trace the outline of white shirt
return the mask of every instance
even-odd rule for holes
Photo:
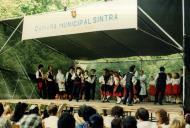
[[[43,120],[45,128],[57,128],[58,118],[57,116],[48,116],[50,117],[46,118]]]
[[[58,72],[56,76],[56,81],[58,85],[59,89],[59,91],[65,91],[65,85],[64,87],[65,83],[64,85],[65,81],[64,74],[63,74],[60,72]]]
[[[110,76],[109,81],[108,79],[107,83],[105,83],[104,76],[101,76],[99,79],[99,83],[102,84],[113,85],[114,81],[114,80],[113,76]]]
[[[65,82],[64,74],[60,73],[57,73],[56,77],[56,81],[58,84],[62,82]]]
[[[144,94],[145,96],[147,92],[146,89],[146,75],[144,74],[140,76],[140,87],[141,85],[140,95],[144,96]]]
[[[114,118],[115,117],[113,117],[109,115],[107,116],[103,116],[104,124],[105,127],[107,128],[111,128],[111,123]]]
[[[153,80],[149,82],[149,85],[155,85],[155,81]]]
[[[137,128],[156,128],[156,124],[149,121],[139,121],[137,124]]]
[[[190,128],[190,124],[186,124],[185,128]]]
[[[169,125],[162,124],[161,126],[160,124],[161,128],[169,128]]]
[[[96,75],[92,76],[94,77],[89,77],[89,83],[93,84],[96,80]]]
[[[172,85],[180,85],[180,79],[172,79]]]
[[[172,79],[168,77],[167,78],[167,82],[166,80],[167,85],[170,84],[172,84]]]
[[[43,75],[43,73],[38,70],[36,72],[36,79],[40,78],[39,74],[41,73],[41,75]],[[42,77],[42,76],[41,76],[41,77]]]

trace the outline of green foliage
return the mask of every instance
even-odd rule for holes
[[[67,8],[70,8],[83,5],[89,3],[90,3],[98,1],[102,1],[100,0],[0,0],[0,20],[3,19],[28,15],[41,13],[53,11],[64,10],[64,7],[67,6]]]
[[[61,69],[65,72],[72,64],[73,66],[73,61],[64,55],[62,55],[48,48],[44,45],[37,42],[31,40],[22,42],[21,39],[20,34],[16,33],[16,34],[11,40],[0,54],[0,69],[1,67],[0,74],[0,98],[27,98],[31,97],[33,98],[37,97],[35,76],[34,75],[37,68],[38,64],[44,64],[45,68],[45,73],[47,70],[47,68],[49,64],[53,65],[55,73],[57,72],[57,69]],[[3,46],[3,45],[8,37],[8,32],[9,34],[12,30],[11,29],[7,27],[3,27],[3,25],[0,25],[0,47]]]

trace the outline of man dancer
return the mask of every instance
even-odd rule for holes
[[[126,82],[125,81],[126,85],[126,89],[127,91],[123,101],[123,104],[127,104],[125,103],[128,102],[128,106],[132,106],[133,104],[132,105],[133,99],[133,82],[135,69],[135,65],[133,65],[129,68],[129,72],[125,75],[124,79]]]
[[[155,79],[156,85],[156,91],[155,100],[154,104],[160,103],[158,104],[163,105],[162,102],[164,97],[166,86],[166,84],[167,76],[165,72],[165,68],[164,67],[160,67],[160,73],[158,73]]]
[[[96,82],[96,78],[97,80],[96,74],[96,70],[95,69],[91,69],[90,74],[91,72],[90,77],[90,82],[91,86],[90,91],[90,96],[93,101],[95,98]]]

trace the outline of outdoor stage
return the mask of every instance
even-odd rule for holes
[[[63,105],[63,104],[68,107],[72,107],[75,109],[76,109],[81,105],[88,105],[93,107],[97,109],[99,113],[102,113],[102,110],[107,110],[109,114],[109,112],[113,106],[115,106],[119,104],[113,103],[102,103],[99,101],[89,101],[91,102],[81,101],[77,102],[74,100],[69,102],[68,100],[53,100],[35,99],[23,99],[25,100],[20,99],[16,100],[17,99],[12,99],[8,100],[0,100],[0,102],[5,103],[13,103],[24,102],[30,104],[47,105],[51,104],[49,103],[54,103],[58,105]],[[125,112],[130,115],[134,115],[137,109],[141,107],[143,107],[149,110],[151,118],[152,120],[152,116],[153,118],[156,110],[161,109],[161,108],[166,110],[168,113],[170,117],[172,117],[176,115],[181,114],[183,110],[181,106],[182,105],[170,104],[166,104],[161,106],[159,105],[154,105],[153,103],[149,102],[144,102],[146,103],[135,104],[132,106],[122,105],[122,104],[118,106],[120,106],[123,107]]]

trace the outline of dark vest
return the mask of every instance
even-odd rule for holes
[[[157,85],[156,83],[157,87],[165,87],[166,85],[166,81],[167,77],[166,73],[162,72],[164,73],[159,73],[159,75],[157,79]]]
[[[128,72],[126,75],[126,84],[127,88],[131,88],[133,85],[132,81],[133,75],[133,73]]]

